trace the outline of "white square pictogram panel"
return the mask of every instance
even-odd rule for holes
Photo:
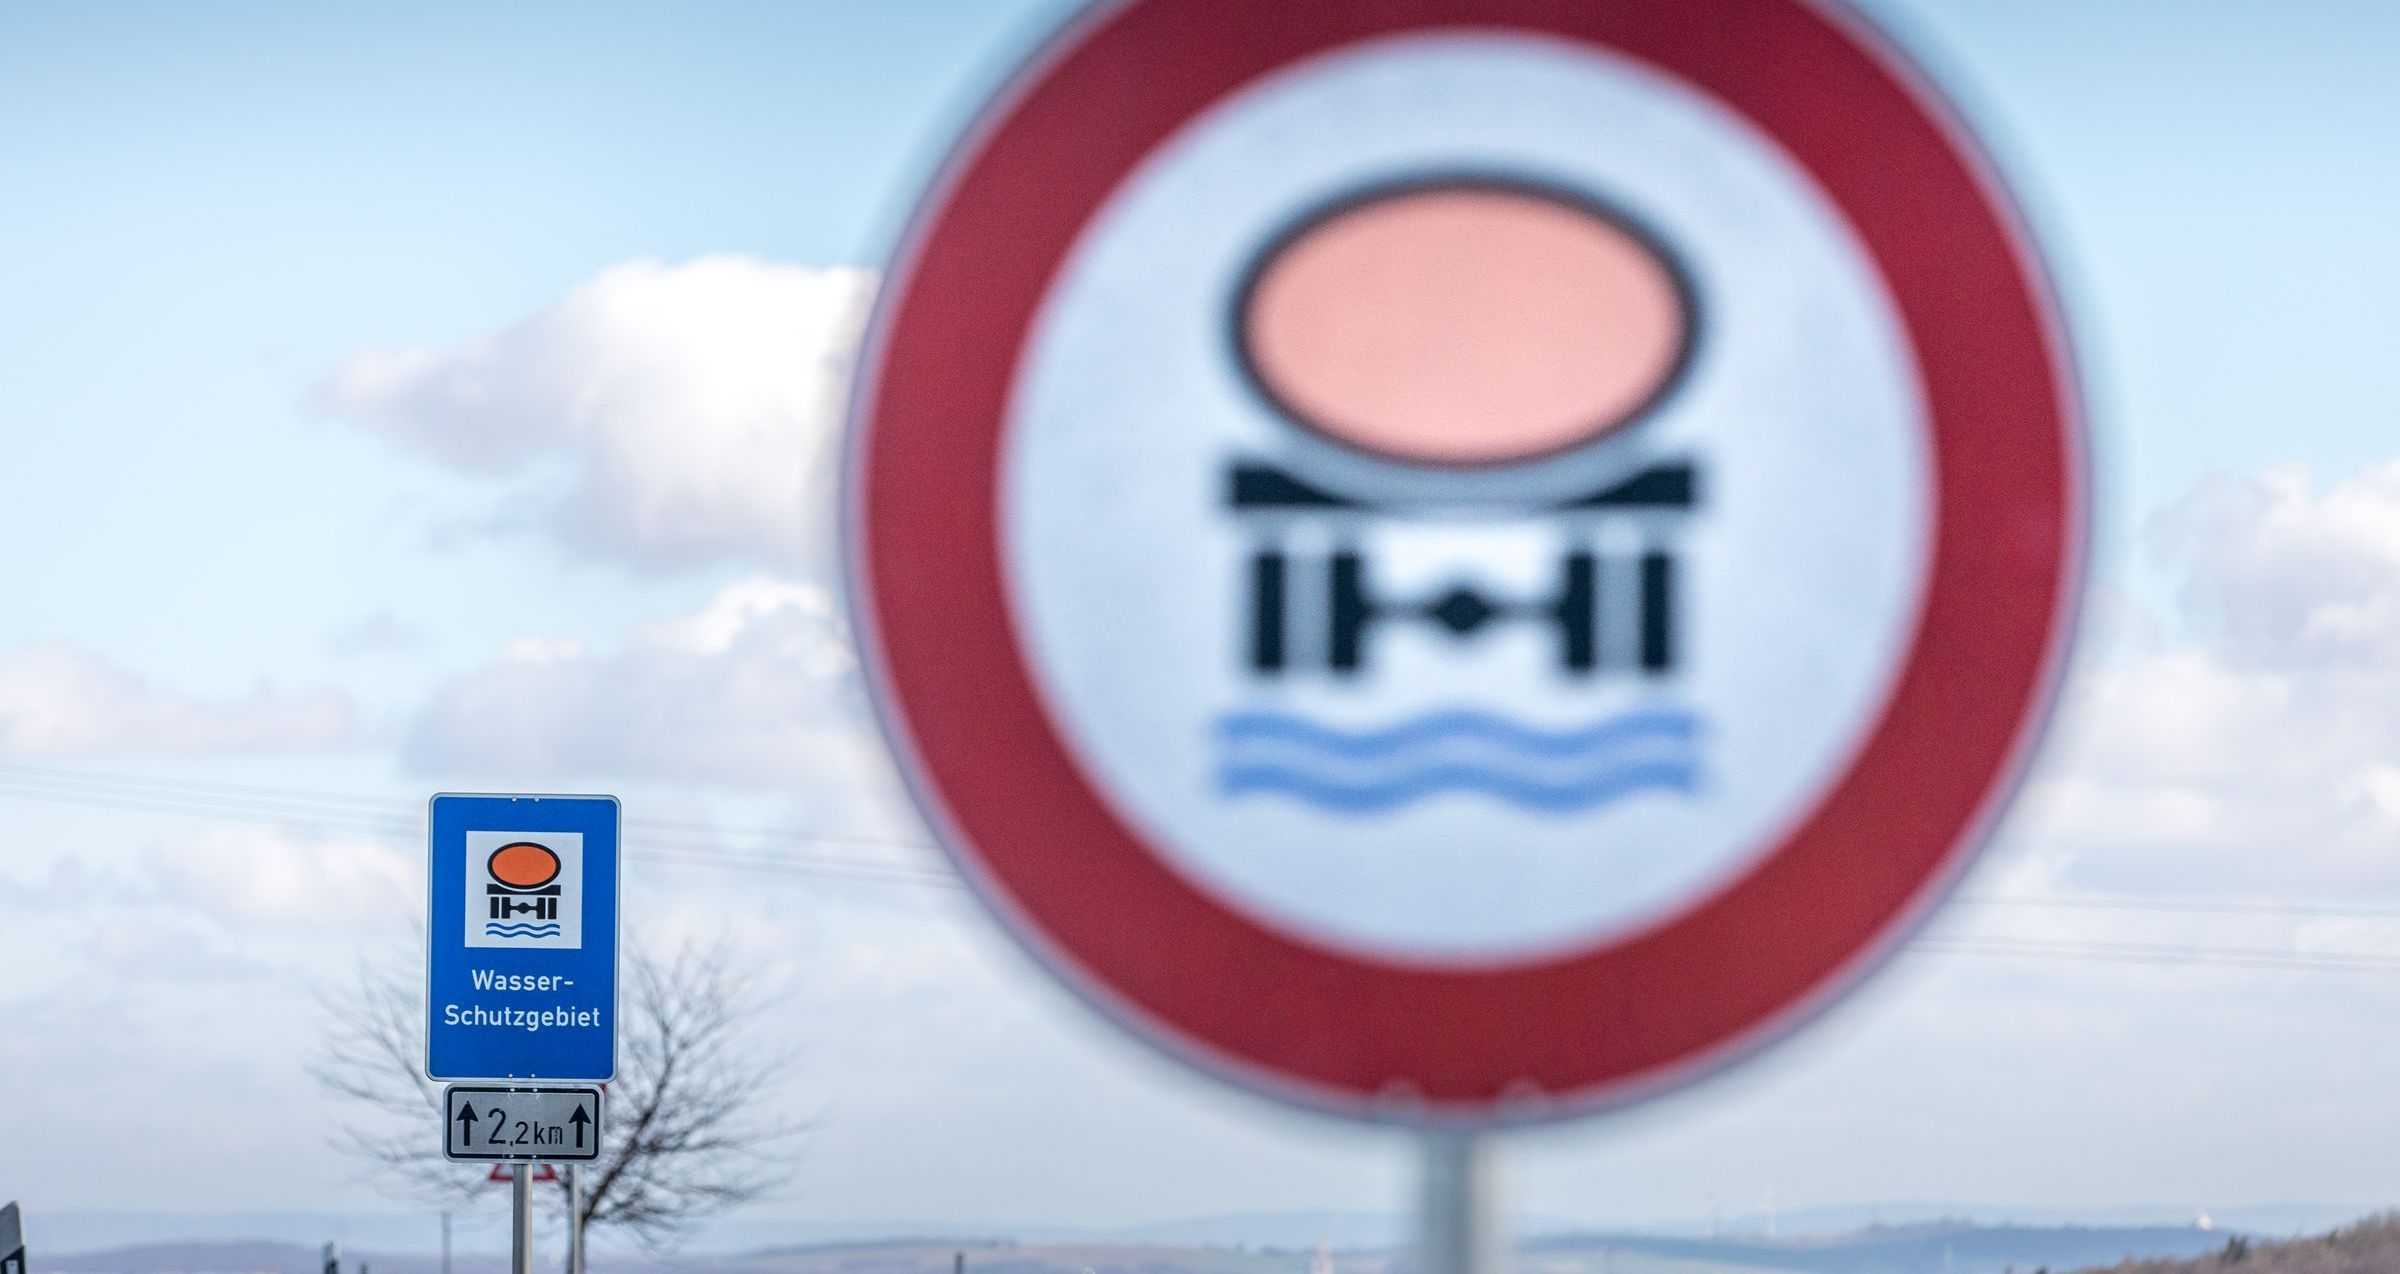
[[[469,831],[465,836],[465,945],[470,948],[581,949],[584,880],[581,833]]]

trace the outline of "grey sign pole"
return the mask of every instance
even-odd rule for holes
[[[1419,1274],[1502,1274],[1503,1259],[1494,1180],[1492,1136],[1476,1131],[1428,1130],[1424,1135],[1424,1169]]]
[[[13,1201],[0,1206],[0,1274],[27,1274],[28,1269],[23,1224],[19,1205]]]
[[[568,1219],[569,1224],[567,1274],[585,1274],[584,1249],[584,1192],[581,1165],[571,1164],[566,1168],[569,1196]]]
[[[511,1225],[512,1247],[511,1274],[532,1274],[531,1259],[531,1179],[535,1166],[529,1162],[520,1162],[512,1165],[512,1221]]]

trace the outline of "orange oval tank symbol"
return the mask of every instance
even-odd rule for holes
[[[1677,380],[1692,350],[1695,323],[1688,283],[1660,245],[1613,214],[1555,192],[1496,181],[1459,181],[1401,187],[1345,203],[1304,224],[1270,248],[1245,286],[1235,317],[1238,352],[1254,381],[1286,416],[1356,450],[1414,465],[1477,467],[1528,463],[1592,442],[1641,418]]]
[[[505,845],[494,851],[487,862],[487,870],[491,878],[514,889],[532,889],[548,884],[559,874],[561,863],[557,854],[547,847],[536,843],[520,841]]]

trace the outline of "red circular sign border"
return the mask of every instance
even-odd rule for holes
[[[844,500],[854,618],[875,699],[905,776],[948,852],[1021,942],[1075,988],[1173,1054],[1267,1094],[1347,1115],[1415,1122],[1526,1122],[1634,1100],[1740,1059],[1815,1012],[1892,950],[1962,869],[2017,783],[2056,688],[2072,628],[2084,543],[2082,428],[2056,305],[2016,211],[1967,133],[1913,68],[1859,17],[1815,0],[1723,0],[1705,13],[1677,4],[1591,6],[1571,0],[1389,0],[1374,6],[1293,5],[1273,0],[1142,0],[1087,12],[1020,73],[947,163],[880,298],[853,410]],[[1779,143],[1841,211],[1874,260],[1917,354],[1936,475],[1934,550],[1916,633],[1880,718],[1844,774],[1774,852],[1709,898],[1653,930],[1575,955],[1510,966],[1445,969],[1379,964],[1270,930],[1191,887],[1124,824],[1076,766],[1019,652],[999,555],[998,453],[1005,406],[1032,317],[1085,222],[1143,156],[1211,103],[1298,59],[1379,35],[1473,26],[1600,44],[1700,87]],[[2004,609],[1977,602],[1986,589],[2017,599]]]

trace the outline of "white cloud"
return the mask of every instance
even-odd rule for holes
[[[398,925],[422,912],[424,887],[418,858],[391,843],[369,838],[312,836],[273,827],[223,827],[148,847],[139,856],[143,878],[153,883],[164,902],[205,915],[228,928],[243,932],[286,933],[307,928],[349,932],[374,924]]]
[[[854,357],[873,291],[873,275],[854,269],[813,269],[738,256],[706,256],[678,266],[643,259],[611,267],[510,329],[455,345],[362,351],[338,368],[320,395],[328,409],[397,437],[457,472],[485,477],[563,475],[564,493],[511,492],[511,498],[532,501],[545,528],[578,550],[658,567],[727,559],[788,566],[818,565],[826,551],[835,442]]]
[[[732,788],[785,788],[800,784],[879,784],[884,766],[870,732],[850,650],[835,603],[821,586],[761,574],[727,586],[697,612],[644,625],[613,652],[596,651],[579,641],[533,637],[514,641],[488,665],[440,688],[419,716],[405,745],[406,760],[417,770],[524,782],[612,779],[693,783]]]
[[[349,656],[392,654],[416,649],[425,643],[427,634],[419,627],[386,609],[376,611],[340,628],[327,640],[327,647],[335,654]]]
[[[2018,828],[2067,877],[2094,888],[2301,897],[2400,884],[2400,716],[2390,706],[2400,701],[2400,463],[2317,488],[2303,469],[2281,469],[2244,481],[2214,482],[2157,520],[2149,535],[2153,549],[2180,571],[2189,633],[2127,658],[2093,662],[2070,687],[2064,724]]]
[[[50,849],[19,856],[22,870],[0,877],[8,896],[51,917],[111,915],[129,925],[204,925],[234,940],[353,935],[367,928],[404,925],[419,920],[425,903],[421,851],[397,841],[367,836],[314,833],[272,825],[203,824],[164,838],[122,847],[76,835],[59,842],[35,838]]]
[[[76,939],[85,963],[120,977],[133,977],[174,984],[211,985],[261,978],[270,968],[221,931],[183,916],[109,913],[96,916]]]
[[[263,689],[238,700],[209,700],[160,689],[89,654],[56,644],[0,651],[0,758],[32,760],[120,753],[213,753],[275,751],[343,742],[352,730],[352,712],[347,699],[329,691],[287,696]]]
[[[2220,633],[2226,658],[2245,667],[2385,669],[2400,661],[2400,463],[2391,461],[2318,490],[2304,466],[2281,467],[2246,481],[2219,480],[2201,489],[2160,520],[2150,536],[2154,548],[2189,571],[2183,601],[2196,618]]]

